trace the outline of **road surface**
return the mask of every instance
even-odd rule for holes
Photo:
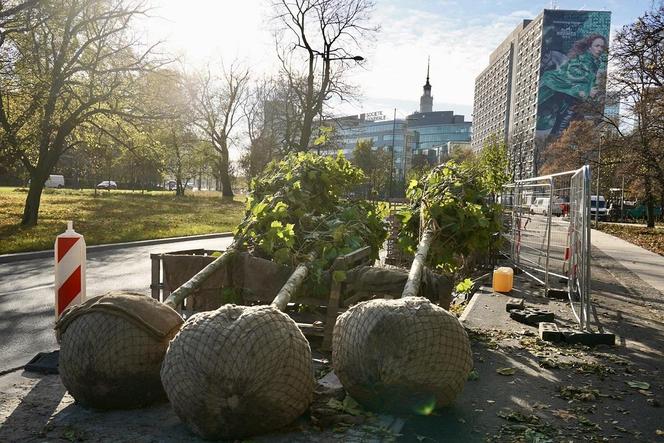
[[[53,258],[42,258],[12,263],[0,264],[0,357],[0,372],[25,365],[36,353],[58,349],[53,329],[54,317],[54,305]],[[214,249],[223,249],[230,244],[232,237],[189,241],[123,248],[87,253],[87,296],[99,295],[112,290],[124,289],[150,294],[150,253],[159,253],[199,248]]]

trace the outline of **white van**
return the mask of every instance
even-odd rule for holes
[[[62,175],[49,175],[49,178],[46,180],[45,185],[46,188],[63,188],[65,187],[65,183],[64,176]]]
[[[592,194],[590,197],[591,202],[590,211],[591,219],[594,220],[598,214],[600,220],[606,218],[607,214],[607,210],[605,197],[601,195],[597,196]]]
[[[530,214],[538,214],[547,215],[550,207],[550,197],[540,197],[536,198],[534,203],[530,205]],[[554,198],[554,202],[551,206],[551,210],[552,214],[558,216],[562,215],[562,211],[559,199]]]

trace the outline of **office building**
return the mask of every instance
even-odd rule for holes
[[[414,153],[427,155],[431,159],[434,151],[438,160],[429,162],[437,164],[442,154],[446,155],[448,142],[471,142],[471,122],[465,121],[464,115],[455,115],[453,111],[433,111],[433,97],[431,93],[432,88],[429,77],[430,71],[428,62],[426,81],[423,87],[423,94],[420,99],[420,110],[406,117],[408,130],[414,131],[415,146],[413,146]]]
[[[343,151],[345,158],[352,159],[354,149],[359,141],[366,140],[372,141],[373,149],[383,149],[390,153],[394,147],[394,164],[395,180],[403,180],[406,172],[409,169],[413,146],[417,146],[417,134],[408,128],[406,120],[400,119],[386,121],[380,112],[356,115],[330,119],[325,123],[334,128],[333,144]]]
[[[495,135],[507,143],[511,167],[516,178],[534,177],[541,166],[541,154],[546,146],[562,134],[573,120],[599,120],[599,109],[603,110],[610,20],[610,12],[597,11],[545,10],[534,19],[522,21],[490,55],[489,64],[476,78],[473,117],[472,150],[479,151],[489,136]]]

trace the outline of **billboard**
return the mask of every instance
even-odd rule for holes
[[[551,140],[558,137],[574,120],[592,119],[603,106],[606,86],[607,57],[610,27],[610,12],[600,11],[581,11],[545,10],[543,20],[537,119],[536,129],[538,138]]]

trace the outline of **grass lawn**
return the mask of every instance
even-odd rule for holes
[[[664,227],[660,226],[653,228],[648,228],[640,226],[632,226],[607,223],[600,223],[599,228],[602,231],[637,245],[643,248],[664,256]]]
[[[0,254],[18,252],[52,249],[55,237],[66,229],[66,220],[74,220],[74,230],[84,235],[87,245],[92,245],[201,234],[232,231],[240,221],[244,213],[244,196],[236,198],[232,201],[223,201],[218,192],[188,192],[184,197],[175,197],[173,192],[160,191],[154,192],[98,191],[96,198],[93,190],[64,190],[47,189],[42,196],[38,225],[32,228],[24,228],[20,225],[27,189],[0,188]]]

